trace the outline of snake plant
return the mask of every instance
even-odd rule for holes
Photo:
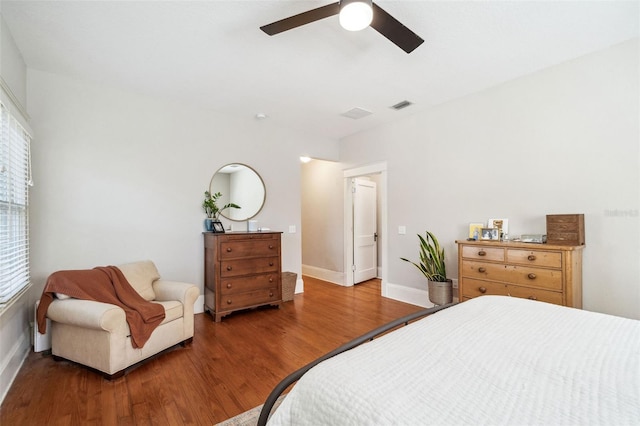
[[[417,234],[420,241],[420,248],[419,253],[421,262],[417,263],[405,258],[400,259],[412,264],[421,271],[421,272],[429,281],[442,282],[447,282],[445,263],[445,257],[444,248],[442,248],[433,233],[426,231],[426,238],[419,234]]]

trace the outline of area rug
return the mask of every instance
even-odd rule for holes
[[[240,414],[215,425],[216,426],[256,426],[258,421],[259,416],[263,405],[258,406],[253,408]],[[276,401],[271,411],[273,413],[280,404],[282,400],[287,394],[282,394]]]

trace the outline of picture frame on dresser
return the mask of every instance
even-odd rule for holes
[[[497,228],[482,228],[481,236],[481,240],[487,240],[498,241],[500,238],[499,231],[501,231]]]
[[[222,223],[219,221],[213,221],[212,224],[212,232],[217,233],[225,233],[224,227]]]
[[[507,235],[509,231],[508,219],[506,218],[490,218],[487,222],[487,227],[490,228],[498,228],[499,230],[499,236],[501,240],[505,235]]]
[[[481,223],[473,222],[469,224],[469,231],[468,238],[471,239],[480,238],[481,233],[485,223]]]

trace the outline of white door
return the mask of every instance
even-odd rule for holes
[[[376,202],[377,198],[376,191],[376,183],[371,181],[359,178],[353,179],[353,230],[354,264],[353,268],[354,274],[354,284],[362,282],[377,277],[377,235]]]

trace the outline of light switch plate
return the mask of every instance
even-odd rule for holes
[[[294,225],[289,225],[289,233],[296,233],[296,226]]]
[[[407,234],[406,233],[406,226],[399,226],[398,229],[398,234],[403,235]]]

